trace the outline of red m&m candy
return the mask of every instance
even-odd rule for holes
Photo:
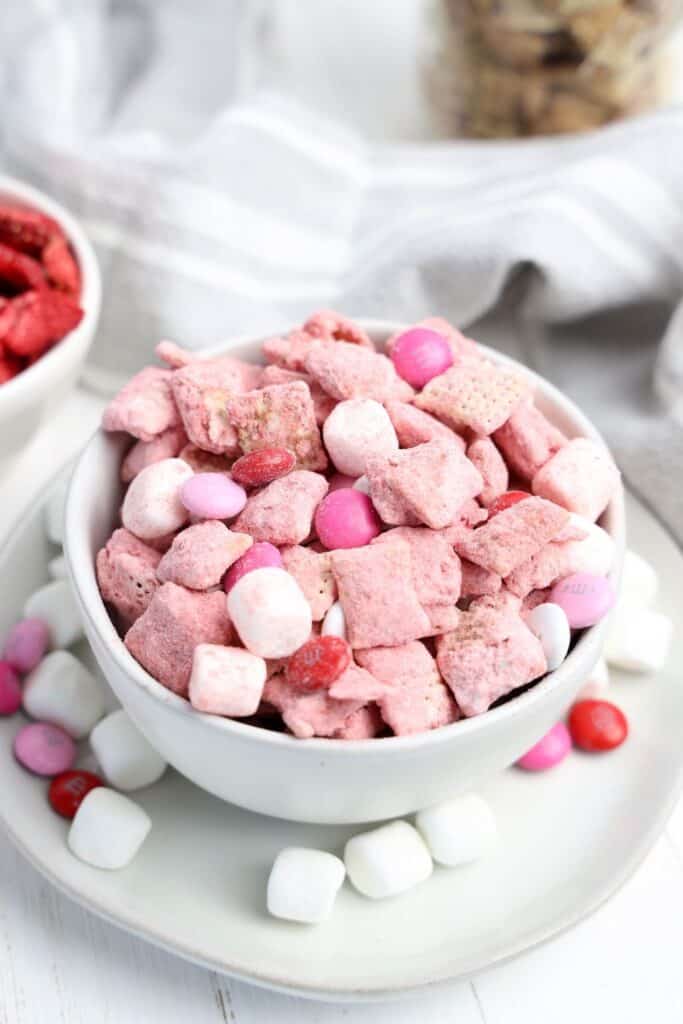
[[[103,781],[95,774],[87,771],[70,770],[62,773],[54,778],[49,788],[48,795],[49,802],[55,811],[64,818],[72,819],[86,795],[93,789],[104,785]]]
[[[520,501],[532,496],[527,492],[516,490],[512,490],[504,493],[494,500],[488,508],[488,515],[489,519],[493,516],[504,511]]]
[[[339,637],[327,635],[309,640],[290,657],[286,667],[286,679],[293,686],[304,691],[313,691],[329,687],[348,667],[351,661],[351,653],[348,643]]]
[[[612,703],[600,700],[584,700],[576,703],[571,710],[568,723],[572,740],[577,747],[590,752],[604,752],[615,748],[622,744],[628,735],[628,722],[622,711]]]

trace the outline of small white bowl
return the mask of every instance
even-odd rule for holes
[[[82,286],[80,301],[84,315],[79,325],[34,364],[0,387],[0,470],[6,469],[10,463],[30,441],[45,416],[72,386],[78,377],[87,352],[92,342],[99,317],[101,302],[101,278],[94,250],[75,218],[62,206],[42,192],[11,177],[0,176],[0,202],[30,207],[48,215],[60,224],[71,244],[80,267]]]
[[[477,788],[484,780],[513,763],[562,717],[600,654],[605,622],[584,631],[562,666],[525,692],[483,715],[419,735],[357,741],[319,739],[303,740],[220,717],[203,714],[152,678],[131,656],[116,631],[100,596],[94,569],[96,552],[106,541],[114,527],[122,493],[118,469],[129,439],[99,431],[82,454],[72,479],[66,512],[66,555],[88,637],[101,668],[124,707],[152,743],[175,768],[199,786],[225,800],[257,812],[303,822],[351,824],[405,815],[448,797]],[[566,434],[599,439],[599,434],[577,407],[548,382],[493,350],[483,348],[493,361],[513,366],[533,380],[539,405]],[[624,546],[623,495],[616,496],[600,521],[615,540],[618,554],[612,576],[617,580]],[[260,339],[226,344],[219,350],[260,362]],[[382,342],[403,326],[389,322],[360,321],[376,342]]]

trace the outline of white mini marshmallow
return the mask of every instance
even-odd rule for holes
[[[591,672],[587,677],[577,695],[576,700],[597,699],[603,699],[609,687],[609,672],[607,663],[603,657],[600,657]]]
[[[64,518],[66,499],[70,479],[66,477],[60,480],[52,490],[44,508],[44,520],[46,533],[50,541],[61,546],[63,542],[64,528]]]
[[[103,692],[95,677],[70,652],[58,650],[48,654],[28,676],[23,689],[23,707],[27,714],[33,718],[60,726],[76,740],[87,735],[105,712]]]
[[[335,601],[328,610],[322,622],[321,635],[326,636],[336,636],[346,640],[346,621],[342,605],[339,601]]]
[[[180,500],[180,491],[183,484],[194,475],[190,466],[180,458],[168,458],[148,466],[139,473],[130,484],[124,499],[122,511],[123,526],[142,540],[150,540],[170,534],[181,528],[188,521],[189,513]]]
[[[432,859],[422,838],[413,826],[404,821],[396,821],[371,831],[354,836],[345,845],[344,860],[350,881],[362,894],[373,899],[379,899],[399,894],[425,880],[431,875],[433,868]]]
[[[566,613],[559,605],[549,602],[538,605],[527,614],[525,618],[528,626],[539,640],[543,649],[546,659],[548,672],[556,669],[564,660],[567,654],[571,639],[571,632]]]
[[[309,639],[312,625],[311,608],[295,579],[282,568],[267,567],[254,570],[244,576],[232,587],[227,596],[227,610],[243,644],[249,651],[263,658],[279,658],[289,656]]]
[[[266,660],[244,649],[210,644],[200,644],[194,649],[192,670],[189,685],[189,700],[198,711],[234,717],[242,717],[254,714],[259,706],[267,675]]]
[[[166,763],[138,729],[125,711],[121,709],[110,714],[97,724],[90,735],[90,746],[108,782],[117,788],[126,791],[132,791],[152,784],[159,780],[165,771]]]
[[[344,880],[345,868],[343,863],[337,856],[321,850],[296,847],[288,847],[279,852],[273,864],[267,886],[267,908],[271,915],[288,920],[316,925],[330,917],[337,894]]]
[[[79,806],[68,833],[68,844],[71,851],[77,858],[96,868],[115,870],[125,867],[133,860],[151,829],[151,821],[145,811],[130,799],[106,787],[99,787],[90,791]]]
[[[35,617],[43,620],[48,626],[53,647],[61,648],[70,646],[84,635],[81,617],[69,580],[60,579],[49,583],[33,593],[24,606],[23,615],[28,618]]]
[[[47,566],[49,576],[54,580],[68,578],[68,574],[65,557],[63,555],[59,555],[49,561]]]
[[[338,472],[354,477],[359,477],[365,473],[366,459],[372,455],[389,455],[398,450],[399,445],[395,430],[385,409],[380,403],[372,399],[349,399],[338,403],[326,419],[323,428],[323,438],[329,455]]]
[[[568,572],[575,573],[589,573],[595,575],[607,575],[612,567],[615,555],[615,543],[608,533],[596,524],[583,520],[584,525],[589,528],[588,536],[583,539],[567,542],[566,549],[569,557],[568,564]]]
[[[610,617],[604,655],[609,664],[631,672],[655,672],[662,668],[667,659],[673,633],[673,622],[668,616],[644,607],[640,607],[626,603],[619,604]]]
[[[495,818],[488,804],[477,795],[469,794],[440,803],[421,811],[416,815],[416,824],[434,860],[444,865],[453,867],[473,862],[490,853],[497,840],[497,827]]]
[[[635,605],[646,606],[652,605],[656,597],[658,589],[658,576],[653,566],[634,551],[627,549],[624,555],[619,601],[627,601]]]

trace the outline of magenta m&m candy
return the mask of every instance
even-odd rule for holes
[[[247,498],[245,489],[223,473],[196,473],[181,486],[180,499],[185,508],[193,515],[205,519],[228,519],[234,517],[244,508]]]
[[[50,643],[50,636],[48,627],[44,620],[37,618],[25,618],[15,624],[10,630],[5,643],[3,657],[17,671],[21,674],[26,674],[30,672],[39,664],[49,647]]]
[[[15,736],[13,749],[16,758],[22,766],[35,774],[43,776],[53,776],[68,770],[72,765],[76,756],[76,747],[74,741],[63,729],[48,723],[36,722],[24,726]]]
[[[381,532],[381,521],[369,497],[361,491],[352,488],[336,490],[323,499],[316,510],[314,524],[319,540],[328,550],[359,547],[366,545]]]
[[[537,772],[547,770],[554,767],[563,761],[571,749],[571,738],[568,730],[564,722],[558,722],[525,754],[517,762],[517,766],[527,771]]]
[[[229,568],[223,579],[223,587],[227,594],[239,580],[248,573],[261,568],[283,568],[283,560],[277,547],[268,542],[256,542]]]
[[[554,585],[549,596],[549,601],[558,605],[564,610],[571,629],[588,628],[601,620],[614,605],[616,597],[612,584],[606,577],[585,573],[577,573],[569,576]]]
[[[392,345],[391,358],[397,373],[412,386],[419,389],[423,387],[433,378],[446,371],[454,363],[453,354],[450,346],[444,336],[427,328],[416,327],[405,332],[398,337]]]
[[[5,660],[0,663],[0,716],[8,716],[13,714],[20,708],[22,700],[20,681],[16,672],[12,666]]]

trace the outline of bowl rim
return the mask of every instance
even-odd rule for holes
[[[9,175],[0,175],[0,200],[9,204],[25,205],[48,215],[60,224],[75,252],[81,273],[81,294],[78,300],[85,314],[80,323],[33,364],[0,386],[0,403],[5,399],[18,398],[26,391],[41,383],[47,383],[63,357],[95,328],[100,313],[102,293],[101,275],[94,249],[75,216],[65,207],[47,194],[31,185]]]
[[[219,730],[242,741],[260,743],[295,751],[338,756],[352,756],[359,753],[392,756],[442,743],[456,742],[456,737],[481,730],[521,714],[542,701],[549,691],[570,681],[577,663],[585,651],[599,647],[607,624],[606,618],[584,631],[561,665],[513,699],[484,713],[421,733],[356,740],[315,737],[303,739],[230,718],[197,711],[188,700],[172,692],[151,676],[131,655],[115,628],[100,594],[96,578],[94,556],[89,552],[83,522],[85,471],[99,446],[115,444],[121,435],[108,435],[100,428],[95,433],[78,458],[70,483],[66,508],[64,549],[70,577],[81,609],[99,643],[106,649],[123,675],[140,687],[152,698],[177,715],[190,716],[198,725]],[[523,373],[548,401],[564,410],[576,426],[576,436],[586,436],[606,445],[599,431],[573,401],[543,377],[506,354],[480,343],[481,350],[494,361]],[[607,507],[611,521],[610,535],[615,543],[615,559],[608,578],[618,584],[625,543],[624,497],[622,485]],[[356,317],[355,321],[377,341],[382,341],[409,325],[393,321]],[[269,335],[247,335],[203,349],[202,356],[229,354],[246,345],[256,346]]]

